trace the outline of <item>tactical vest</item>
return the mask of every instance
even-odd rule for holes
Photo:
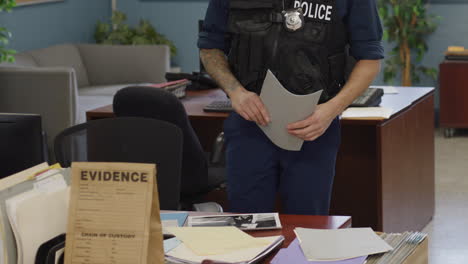
[[[321,103],[328,101],[338,93],[345,82],[345,68],[348,42],[346,28],[336,9],[335,0],[284,0],[284,8],[282,0],[230,0],[228,28],[231,46],[228,56],[229,63],[232,71],[246,89],[260,94],[263,83],[268,69],[272,71],[286,89],[295,94],[302,95],[322,90]],[[284,28],[282,10],[298,7],[299,5],[302,9],[306,23],[303,28],[294,32],[290,32]]]

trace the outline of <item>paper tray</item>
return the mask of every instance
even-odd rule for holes
[[[428,264],[428,240],[427,236],[424,240],[415,250],[402,264]]]
[[[405,260],[400,264],[428,264],[429,255],[428,254],[428,243],[429,237],[427,236]],[[379,235],[383,233],[380,232],[375,232]]]

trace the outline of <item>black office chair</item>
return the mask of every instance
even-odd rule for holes
[[[181,129],[183,134],[183,148],[182,167],[181,190],[181,199],[184,204],[189,206],[200,202],[204,202],[203,195],[221,186],[225,183],[225,169],[221,164],[220,166],[208,158],[201,145],[190,123],[183,105],[179,99],[172,94],[161,89],[157,89],[145,87],[129,87],[118,91],[114,98],[113,108],[116,116],[134,116],[157,119],[172,123]],[[213,152],[219,158],[220,149],[223,142],[215,142],[216,146]]]
[[[182,143],[183,137],[181,129],[174,125],[164,121],[146,118],[130,117],[123,117],[97,120],[74,126],[63,131],[55,138],[54,149],[57,160],[63,167],[68,167],[75,161],[108,162],[128,162],[157,164],[157,181],[160,199],[160,207],[164,210],[178,210],[180,206],[180,177],[182,157]]]

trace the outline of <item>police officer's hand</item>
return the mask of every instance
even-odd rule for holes
[[[318,105],[314,113],[306,119],[295,123],[289,124],[287,127],[289,133],[302,139],[306,141],[313,141],[322,135],[323,135],[337,115],[336,109],[331,105],[326,103],[324,104]]]
[[[238,88],[236,92],[230,94],[230,96],[234,110],[245,119],[249,121],[253,121],[261,125],[266,126],[270,121],[270,117],[268,112],[265,106],[259,96],[255,93],[246,90],[242,88]]]

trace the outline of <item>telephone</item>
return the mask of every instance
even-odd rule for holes
[[[187,90],[202,90],[218,88],[219,86],[208,74],[204,73],[196,72],[192,72],[194,73],[166,73],[165,77],[166,77],[167,81],[172,81],[184,79],[187,79],[191,81],[191,85],[187,86]]]
[[[380,88],[368,88],[365,92],[354,101],[350,106],[351,107],[374,107],[379,106],[382,100],[382,98],[384,94],[384,90]]]

